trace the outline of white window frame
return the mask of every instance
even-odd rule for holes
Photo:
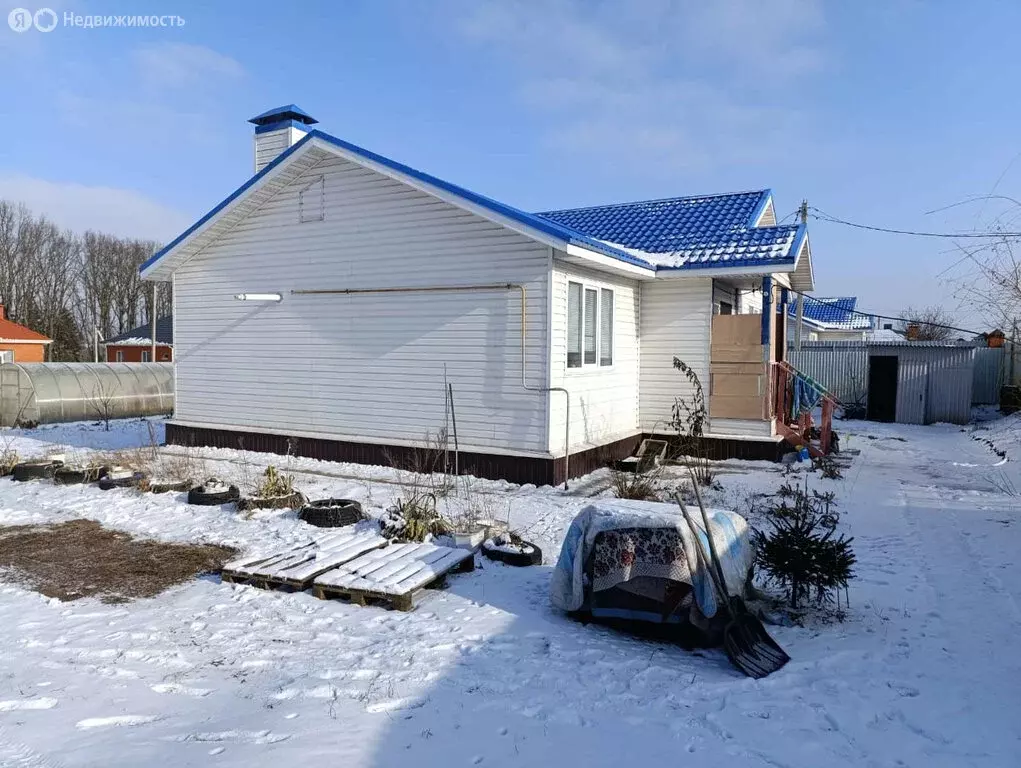
[[[567,323],[565,327],[565,368],[568,373],[607,371],[613,369],[616,361],[616,327],[617,315],[615,303],[617,289],[613,286],[569,278],[565,295]],[[570,288],[572,284],[581,286],[581,323],[579,331],[582,345],[581,352],[581,364],[577,366],[568,366],[570,311]],[[587,291],[596,291],[595,330],[595,362],[585,362],[585,336],[586,326],[585,303]],[[609,300],[613,311],[611,328],[610,351],[610,364],[601,364],[602,330],[603,291],[608,291],[610,295]]]
[[[150,350],[141,350],[141,362],[145,363],[147,362],[151,362],[150,358],[151,354]]]
[[[115,362],[124,362],[124,350],[115,350]]]

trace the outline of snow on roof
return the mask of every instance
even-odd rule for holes
[[[138,327],[103,341],[104,345],[133,346],[150,346],[152,342],[152,332],[150,323],[146,323]],[[156,338],[157,344],[173,346],[173,319],[172,315],[157,319],[156,328]]]
[[[871,328],[871,319],[863,313],[856,312],[856,297],[834,297],[820,298],[806,296],[804,301],[803,318],[811,324],[824,329],[839,330],[864,330]],[[796,315],[796,302],[792,302],[788,310],[792,317]]]
[[[803,225],[753,226],[771,198],[770,189],[748,192],[675,198],[542,212],[537,215],[587,235],[665,269],[730,266],[758,266],[764,263],[794,262],[805,233]]]
[[[904,336],[890,329],[877,329],[866,332],[866,340],[878,342],[896,342],[905,340]]]

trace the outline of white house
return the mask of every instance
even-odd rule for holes
[[[722,455],[776,456],[781,440],[772,397],[775,363],[784,357],[788,293],[813,289],[810,246],[805,225],[776,225],[770,190],[529,213],[472,192],[312,128],[315,120],[292,104],[255,117],[254,176],[140,268],[143,278],[174,282],[176,413],[167,428],[167,442],[293,452],[324,458],[375,463],[420,448],[447,425],[448,394],[451,390],[461,468],[477,475],[540,483],[559,482],[631,453],[643,436],[668,433],[674,399],[693,394],[672,363],[676,355],[698,372],[711,408],[707,437]]]

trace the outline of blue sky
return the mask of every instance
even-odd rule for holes
[[[801,199],[840,218],[896,228],[954,231],[975,228],[997,211],[993,203],[925,213],[977,194],[1021,195],[1021,100],[1016,97],[1021,61],[1011,40],[1021,25],[1021,4],[1013,2],[760,2],[537,0],[526,2],[470,0],[306,2],[133,3],[93,1],[51,6],[59,15],[177,14],[184,27],[31,30],[20,35],[0,26],[0,63],[6,76],[0,136],[0,197],[22,200],[67,226],[168,240],[243,182],[251,172],[251,115],[293,101],[315,116],[330,133],[526,210],[767,187],[774,188],[781,217],[794,211]],[[810,222],[819,295],[856,294],[863,309],[895,314],[908,304],[944,303],[969,327],[983,323],[972,304],[958,310],[953,285],[936,276],[959,258],[953,242],[873,234],[815,221]]]

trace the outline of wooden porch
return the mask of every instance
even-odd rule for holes
[[[794,446],[804,446],[816,458],[830,452],[833,413],[838,403],[831,393],[805,377],[786,361],[788,291],[766,276],[752,294],[762,297],[762,313],[748,311],[751,301],[726,303],[731,312],[721,312],[717,303],[711,324],[710,355],[710,376],[708,392],[710,432],[714,434],[740,434],[748,439],[775,440],[782,437]],[[795,408],[795,381],[801,381],[797,389],[821,393],[819,425],[814,424],[811,409]],[[727,287],[735,294],[749,287],[731,284]]]

